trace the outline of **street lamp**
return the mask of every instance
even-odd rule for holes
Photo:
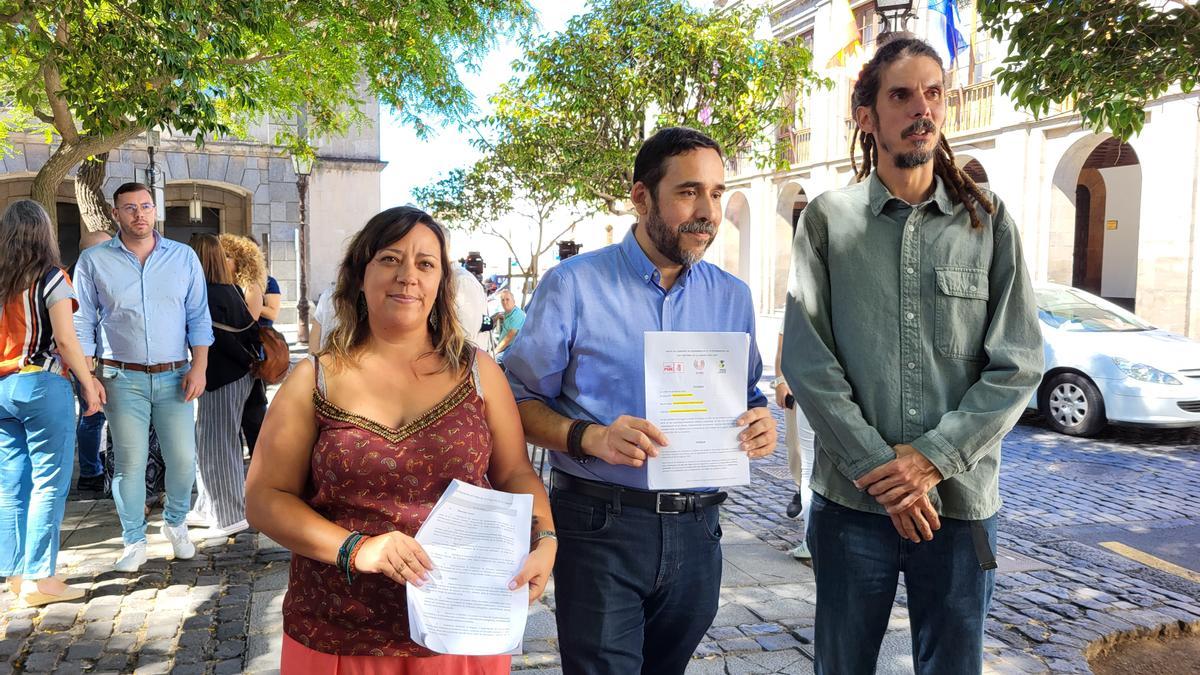
[[[913,0],[877,0],[875,8],[876,12],[880,17],[882,28],[879,38],[894,30],[904,30],[905,21],[914,17],[913,8]]]
[[[299,260],[299,296],[297,301],[298,317],[297,341],[308,344],[309,338],[308,282],[307,278],[308,256],[307,194],[309,178],[315,160],[311,155],[306,154],[293,154],[291,158],[296,176],[299,196],[298,256]]]
[[[149,189],[156,206],[156,225],[160,226],[165,220],[165,200],[162,193],[163,189],[158,183],[159,178],[155,158],[156,151],[160,143],[160,132],[156,129],[147,129],[146,134],[146,139],[148,158],[148,167],[145,172],[146,178],[145,182]]]
[[[189,201],[189,222],[193,227],[197,227],[202,224],[203,216],[203,207],[202,202],[198,195],[197,187],[196,183],[193,183],[192,197]]]

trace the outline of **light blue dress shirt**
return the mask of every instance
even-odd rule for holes
[[[151,365],[188,360],[188,346],[209,346],[215,340],[208,308],[206,280],[198,258],[189,246],[164,238],[155,233],[156,245],[143,265],[118,237],[85,250],[76,264],[75,283],[79,306],[73,322],[85,355],[138,364]]]
[[[744,332],[750,335],[747,392],[747,407],[767,406],[766,397],[756,388],[763,366],[754,338],[754,310],[749,288],[740,279],[704,261],[685,269],[669,291],[661,288],[659,271],[640,248],[632,227],[620,243],[569,258],[547,272],[528,306],[526,321],[505,358],[508,379],[518,402],[539,399],[563,416],[609,424],[622,414],[645,418],[644,367],[644,331],[701,331]],[[556,451],[549,454],[552,466],[576,476],[641,489],[647,488],[646,468],[611,465],[594,458],[584,464]]]

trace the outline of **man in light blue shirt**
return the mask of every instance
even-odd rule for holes
[[[115,569],[134,573],[146,560],[145,475],[148,453],[149,427],[152,421],[161,444],[166,471],[163,535],[171,542],[176,559],[190,559],[195,553],[184,522],[190,506],[195,473],[195,432],[192,402],[204,392],[209,345],[215,341],[207,304],[206,280],[195,252],[188,246],[163,238],[154,228],[156,208],[148,188],[140,183],[125,183],[114,192],[114,216],[121,228],[117,238],[85,250],[77,263],[75,283],[80,305],[76,318],[76,330],[85,354],[100,354],[98,369],[109,397],[105,408],[114,442],[113,496],[122,525],[125,550]]]
[[[551,501],[559,542],[555,571],[558,632],[564,673],[632,673],[681,674],[716,613],[722,566],[718,507],[726,495],[713,489],[691,492],[649,492],[645,462],[669,442],[663,433],[647,420],[644,389],[644,332],[649,331],[742,331],[750,336],[745,413],[739,419],[741,448],[753,459],[773,452],[776,426],[756,385],[763,367],[754,343],[754,312],[749,287],[732,275],[700,260],[720,225],[725,169],[718,144],[697,130],[668,127],[644,142],[635,161],[631,197],[640,217],[621,243],[570,258],[548,272],[533,295],[526,322],[506,356],[507,372],[529,441],[550,449],[553,474]]]
[[[525,312],[517,306],[512,292],[508,289],[504,289],[500,294],[501,302],[504,312],[501,328],[501,339],[496,348],[497,360],[502,361],[504,353],[510,348],[518,333],[524,325],[527,317]]]

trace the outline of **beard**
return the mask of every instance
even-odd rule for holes
[[[899,169],[911,169],[924,165],[934,158],[937,145],[935,142],[929,149],[922,148],[906,152],[893,153],[886,143],[881,143],[882,147],[888,154],[892,155],[895,167]],[[936,133],[937,129],[931,120],[923,118],[917,120],[901,132],[901,139],[905,139],[909,136],[918,133]],[[878,125],[878,117],[875,121]]]
[[[680,225],[674,232],[664,221],[655,202],[652,206],[645,224],[647,234],[661,254],[676,264],[691,266],[700,261],[707,250],[714,241],[717,227],[707,220],[693,220]],[[685,250],[681,245],[681,235],[687,233],[706,234],[710,237],[704,245]]]

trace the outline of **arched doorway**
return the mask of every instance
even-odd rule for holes
[[[74,264],[79,255],[79,242],[83,230],[80,212],[77,205],[73,177],[60,182],[56,196],[56,210],[57,230],[61,259],[64,265],[69,267]],[[0,177],[0,213],[10,204],[19,199],[25,199],[31,197],[31,189],[35,175],[29,172],[26,176],[7,174]]]
[[[1132,310],[1136,305],[1136,294],[1141,202],[1141,170],[1137,154],[1132,146],[1115,138],[1091,135],[1076,142],[1063,157],[1055,174],[1051,237],[1050,279],[1088,291]]]
[[[724,221],[719,230],[717,239],[712,248],[716,249],[716,259],[722,269],[748,282],[747,277],[749,265],[748,252],[744,250],[743,241],[748,236],[750,225],[750,209],[747,197],[741,192],[735,192],[730,197],[724,213]]]
[[[202,233],[216,234],[229,233],[246,236],[250,235],[250,195],[245,189],[228,184],[200,181],[173,181],[165,186],[165,209],[164,234],[167,238],[184,243],[188,242],[193,234]],[[201,217],[198,222],[191,221],[191,204],[194,199],[199,200]]]
[[[989,179],[986,171],[981,163],[973,157],[961,155],[956,155],[956,161],[963,172],[967,174],[975,183],[981,187],[989,187]]]
[[[792,244],[800,217],[809,200],[803,186],[794,182],[788,182],[781,186],[776,215],[774,233],[773,278],[771,306],[775,312],[783,312],[786,305],[787,293],[789,285],[792,256]]]

